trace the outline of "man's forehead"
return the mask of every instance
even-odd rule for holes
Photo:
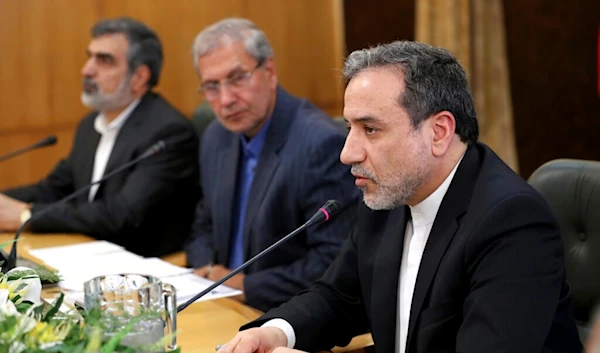
[[[394,112],[400,113],[401,108],[398,104],[398,100],[403,88],[403,81],[398,77],[398,73],[388,69],[375,68],[362,71],[353,77],[347,85],[344,97],[344,116],[348,121],[367,122],[367,120],[374,122],[378,120],[385,120],[384,118]]]
[[[227,42],[216,47],[208,53],[198,59],[198,65],[202,79],[205,80],[219,79],[224,77],[231,73],[234,70],[243,68],[251,63],[253,59],[246,51],[242,41],[236,42]]]
[[[129,45],[127,38],[124,33],[116,33],[112,34],[107,34],[98,36],[92,39],[89,44],[87,49],[91,54],[100,53],[111,54],[115,56],[122,55],[126,54],[128,49]]]

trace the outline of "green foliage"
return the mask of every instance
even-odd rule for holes
[[[35,268],[35,271],[39,277],[41,281],[51,283],[58,283],[61,279],[61,278],[58,273],[58,271],[49,270],[49,269],[43,266],[38,266],[40,267]]]
[[[165,337],[154,345],[133,348],[122,346],[121,341],[134,327],[139,320],[161,314],[145,312],[143,316],[131,318],[124,327],[115,334],[111,336],[105,334],[106,323],[100,309],[93,309],[81,314],[76,311],[66,314],[59,311],[64,299],[63,293],[51,304],[35,304],[22,300],[22,291],[27,289],[25,283],[19,281],[32,275],[27,269],[20,272],[21,278],[11,272],[11,280],[0,272],[0,352],[23,353],[132,353],[136,350],[146,352],[160,352],[171,337]],[[171,353],[180,353],[179,348]]]

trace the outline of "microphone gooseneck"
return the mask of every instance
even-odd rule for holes
[[[36,149],[56,144],[58,138],[54,135],[50,135],[42,140],[37,142],[34,144],[29,146],[12,152],[2,156],[0,156],[0,162],[2,162],[22,154]]]
[[[341,207],[338,201],[334,200],[329,200],[305,223],[290,233],[262,251],[235,269],[227,275],[214,283],[177,308],[178,313],[193,303],[200,298],[209,293],[232,277],[240,272],[285,242],[310,226],[315,225],[328,220],[339,211]]]
[[[21,224],[21,226],[16,231],[13,244],[9,255],[2,267],[7,271],[15,267],[16,267],[17,253],[17,247],[16,242],[19,238],[20,235],[30,222],[41,217],[54,207],[58,205],[66,203],[80,196],[89,190],[92,186],[103,182],[115,175],[148,158],[166,149],[165,142],[161,140],[152,145],[150,148],[138,157],[107,174],[100,179],[89,184],[79,189],[56,202],[49,205],[42,210],[31,215],[29,219]]]

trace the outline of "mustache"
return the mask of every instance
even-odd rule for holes
[[[92,78],[86,77],[87,78],[83,78],[82,83],[83,86],[90,86],[94,88],[94,89],[98,89],[98,84],[95,82],[94,82]]]
[[[358,164],[353,164],[351,168],[351,173],[359,175],[365,177],[374,181],[377,182],[377,180],[374,174],[365,168]]]

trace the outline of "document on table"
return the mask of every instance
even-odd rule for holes
[[[97,276],[128,273],[154,276],[160,278],[163,282],[171,284],[177,289],[177,304],[184,303],[213,283],[212,281],[200,277],[193,274],[191,269],[173,265],[159,258],[145,258],[130,252],[120,246],[104,241],[94,241],[89,243],[30,250],[30,254],[42,261],[47,265],[57,270],[62,279],[58,285],[67,292],[66,299],[72,302],[79,300],[83,301],[83,286],[85,282]],[[199,300],[207,300],[238,295],[243,292],[221,285]]]

